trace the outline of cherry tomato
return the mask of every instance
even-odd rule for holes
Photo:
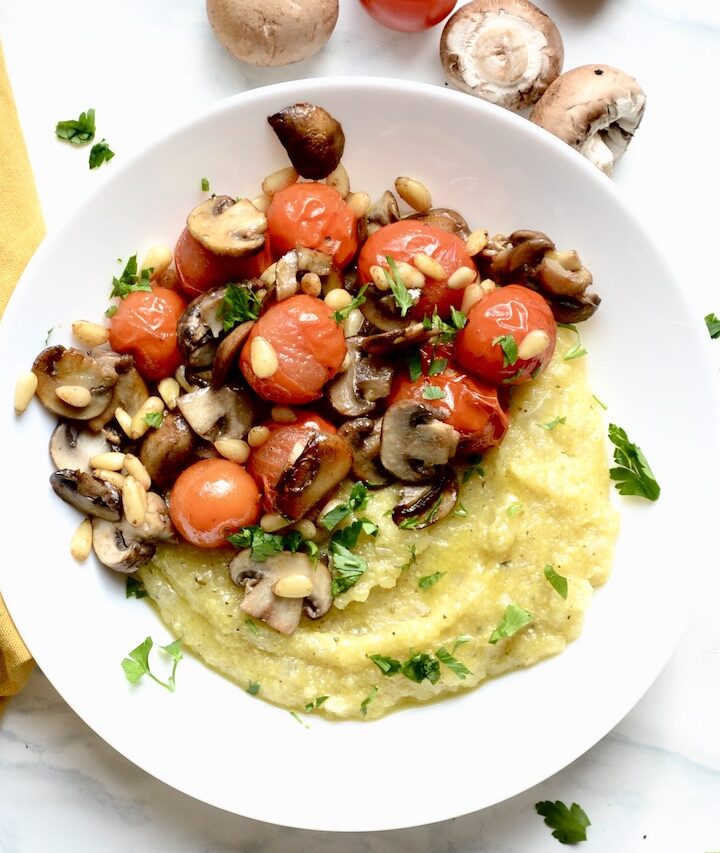
[[[547,366],[554,351],[557,333],[557,327],[551,311],[545,300],[537,293],[521,285],[510,285],[493,290],[470,309],[466,325],[456,338],[454,350],[457,361],[473,374],[492,384],[521,384],[530,380]]]
[[[183,361],[177,343],[177,323],[186,307],[186,301],[177,292],[156,286],[151,292],[137,291],[131,293],[121,301],[110,323],[110,345],[115,352],[133,354],[140,375],[149,380],[157,381],[172,374]]]
[[[388,269],[387,256],[392,257],[395,263],[408,262],[414,266],[413,257],[422,252],[437,260],[445,271],[448,277],[461,266],[466,266],[474,270],[473,262],[467,254],[464,241],[455,235],[433,226],[414,220],[402,220],[380,228],[369,237],[361,249],[358,261],[358,270],[361,283],[371,282],[370,267],[376,264]],[[463,297],[463,289],[452,290],[446,286],[448,278],[438,281],[427,278],[418,303],[408,312],[409,316],[419,320],[426,316],[432,316],[435,307],[441,317],[448,318],[451,307],[460,308]]]
[[[386,27],[405,32],[415,32],[430,28],[448,16],[455,6],[455,0],[361,0],[362,4],[370,15],[377,21]]]
[[[265,508],[269,511],[275,511],[274,500],[275,488],[292,455],[297,442],[305,443],[314,432],[336,434],[336,428],[323,418],[312,412],[297,412],[298,420],[291,424],[280,424],[272,421],[265,424],[270,431],[270,436],[264,444],[252,450],[248,464],[248,469],[263,492]]]
[[[224,459],[207,459],[195,463],[181,473],[172,488],[170,496],[170,515],[174,525],[184,539],[193,544],[205,548],[214,548],[224,545],[228,534],[244,526],[255,524],[260,516],[261,496],[254,479],[241,465]]]
[[[277,258],[299,245],[331,254],[337,266],[343,269],[354,257],[358,248],[356,218],[337,190],[327,185],[313,182],[294,183],[275,193],[267,213],[268,229],[273,255]]]
[[[318,399],[326,382],[336,374],[345,357],[347,350],[343,331],[334,318],[332,310],[320,299],[306,295],[297,295],[271,306],[254,325],[241,353],[240,366],[246,380],[258,395],[273,402],[287,404],[302,404]],[[253,343],[260,338],[269,343],[277,358],[278,367],[270,377],[262,378],[257,375],[253,366],[253,353],[256,357],[261,347]]]
[[[221,256],[212,253],[194,238],[186,228],[181,234],[176,244],[174,252],[175,264],[181,287],[187,295],[193,298],[210,289],[232,281],[237,281],[255,277],[265,270],[271,263],[270,247],[267,242],[262,250],[255,255],[239,257]]]

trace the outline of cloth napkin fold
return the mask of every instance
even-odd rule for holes
[[[44,235],[44,224],[9,82],[3,54],[0,46],[0,317],[22,272]],[[34,663],[14,625],[0,594],[0,713],[6,698],[22,689],[30,676]],[[11,405],[6,399],[0,404]]]

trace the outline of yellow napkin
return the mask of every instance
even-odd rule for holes
[[[44,224],[9,82],[2,51],[0,47],[0,317],[22,272],[44,235]],[[16,693],[24,687],[34,665],[31,656],[17,632],[0,595],[0,711],[5,698]],[[0,401],[3,405],[10,405],[10,401]]]

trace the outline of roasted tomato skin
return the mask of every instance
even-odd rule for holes
[[[455,5],[455,0],[361,0],[362,5],[374,19],[383,25],[392,29],[404,32],[416,32],[433,27],[449,15]]]
[[[271,263],[270,249],[267,240],[263,249],[255,255],[240,257],[219,256],[209,251],[191,235],[186,227],[178,239],[174,252],[175,265],[181,288],[191,299],[213,288],[232,281],[239,281],[259,276]]]
[[[177,343],[177,323],[186,307],[186,301],[177,292],[156,286],[151,292],[139,291],[132,292],[120,302],[110,322],[110,345],[115,352],[132,354],[139,372],[146,380],[157,381],[172,374],[183,361]]]
[[[324,385],[338,372],[347,352],[343,331],[334,318],[332,310],[320,299],[302,294],[279,302],[269,308],[254,325],[241,353],[240,366],[247,382],[259,396],[270,401],[283,404],[303,404],[321,398]],[[265,338],[277,355],[278,367],[274,374],[266,379],[258,377],[252,367],[253,342],[258,338]]]
[[[291,185],[275,193],[267,213],[268,229],[273,256],[277,258],[299,245],[331,254],[336,265],[342,269],[354,258],[358,247],[356,218],[337,190],[325,184],[310,182],[304,182]]]
[[[275,488],[288,464],[296,444],[300,441],[304,444],[313,433],[335,434],[337,430],[332,424],[314,412],[296,412],[297,420],[290,424],[282,424],[270,421],[264,424],[271,431],[267,441],[258,447],[252,449],[247,467],[249,471],[262,491],[265,509],[270,512],[275,510],[274,496]]]
[[[470,373],[491,384],[518,385],[529,381],[546,368],[554,352],[557,334],[557,327],[550,308],[544,299],[537,293],[521,285],[509,285],[494,290],[474,305],[468,313],[467,323],[457,336],[454,349],[455,358]],[[547,334],[547,346],[532,357],[517,359],[510,364],[498,339],[511,335],[519,348],[529,333],[537,331]]]
[[[449,276],[463,265],[474,270],[474,265],[466,250],[464,241],[455,235],[415,220],[403,220],[381,227],[369,237],[361,249],[358,261],[359,280],[363,283],[371,282],[370,267],[376,264],[388,269],[387,256],[391,257],[396,263],[405,262],[413,264],[413,256],[422,252],[437,260]],[[408,311],[408,316],[420,320],[425,316],[431,317],[435,309],[444,320],[449,316],[451,307],[460,308],[464,291],[460,289],[452,290],[447,287],[447,279],[438,281],[427,278],[418,302]]]
[[[195,463],[183,471],[173,485],[170,496],[170,516],[177,530],[186,541],[203,548],[215,548],[224,545],[229,534],[244,526],[255,524],[259,518],[261,510],[261,496],[254,479],[241,465],[224,459],[207,459]]]

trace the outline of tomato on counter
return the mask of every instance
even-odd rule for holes
[[[441,264],[447,277],[439,281],[427,277],[418,303],[409,310],[408,316],[420,320],[425,316],[432,316],[434,308],[444,320],[449,316],[451,307],[460,308],[464,291],[460,289],[453,290],[447,287],[447,278],[460,267],[464,266],[474,270],[474,265],[466,250],[464,241],[454,234],[416,220],[403,220],[381,227],[369,237],[361,249],[358,261],[359,282],[363,283],[372,282],[370,267],[376,265],[388,268],[387,256],[391,257],[396,263],[407,262],[414,266],[413,257],[419,253],[425,253]]]
[[[371,16],[382,25],[392,29],[404,32],[415,32],[431,28],[448,16],[455,6],[455,0],[361,0],[362,5]]]
[[[336,374],[343,362],[347,351],[343,329],[335,320],[332,309],[320,299],[300,294],[272,305],[254,325],[241,353],[240,366],[246,380],[256,393],[264,399],[281,404],[304,404],[319,398],[326,383]]]
[[[141,291],[132,292],[120,302],[110,322],[110,345],[115,352],[133,354],[138,371],[146,380],[157,381],[173,374],[182,363],[182,357],[177,344],[177,324],[186,307],[186,301],[175,291],[161,287],[154,287],[151,292]]]
[[[354,257],[358,249],[357,228],[357,219],[337,190],[325,184],[310,182],[294,183],[275,193],[267,213],[268,229],[273,256],[277,258],[299,245],[333,255],[334,263],[341,269],[347,266]]]
[[[170,494],[169,509],[172,522],[186,541],[203,548],[213,548],[225,545],[227,536],[242,527],[256,523],[260,516],[260,492],[252,476],[240,465],[225,459],[207,459],[195,463],[182,472],[174,484]]]
[[[466,325],[457,336],[454,349],[455,359],[471,373],[488,383],[516,385],[529,381],[547,366],[553,354],[557,335],[557,327],[550,308],[544,298],[537,293],[521,285],[509,285],[494,290],[474,305],[469,311]]]

